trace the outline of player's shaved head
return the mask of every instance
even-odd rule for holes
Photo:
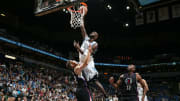
[[[93,31],[90,35],[90,39],[93,40],[97,40],[99,36],[99,34],[95,31]]]
[[[135,65],[132,64],[127,66],[129,67],[127,68],[128,72],[135,72],[136,68]]]

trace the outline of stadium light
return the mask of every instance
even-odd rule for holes
[[[107,7],[110,11],[112,8],[112,6],[108,4]]]
[[[69,13],[66,9],[65,13]]]
[[[65,10],[67,9],[63,9],[63,12],[67,11]]]
[[[6,58],[14,60],[16,59],[16,57],[8,55],[5,55],[5,59]]]
[[[130,6],[126,6],[126,10],[130,10]]]
[[[4,17],[7,16],[5,14],[1,13],[0,15]]]
[[[129,23],[125,23],[125,27],[129,27]]]

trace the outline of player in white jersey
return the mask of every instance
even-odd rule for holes
[[[98,36],[98,34],[99,33],[95,32],[90,33],[89,37],[86,32],[86,30],[84,24],[82,24],[81,29],[82,36],[83,38],[83,42],[81,46],[81,48],[79,44],[79,43],[75,41],[74,43],[74,47],[76,48],[79,53],[79,60],[81,63],[85,60],[84,59],[88,52],[88,48],[90,44],[92,48],[92,54],[89,61],[87,66],[85,67],[87,68],[84,68],[83,72],[87,81],[90,82],[95,82],[95,83],[100,89],[103,93],[106,98],[107,96],[103,86],[102,85],[98,80],[98,71],[96,70],[93,56],[97,50],[98,46],[98,43],[94,40],[97,40]]]
[[[89,44],[91,47],[97,47],[97,43],[94,41],[88,41],[91,40],[88,36],[85,36],[84,40],[79,50],[80,50],[79,53],[79,59],[80,63],[83,63],[84,62],[84,58],[85,58],[88,52],[87,47],[88,49]],[[91,56],[88,64],[86,68],[83,69],[85,70],[83,70],[85,74],[86,80],[89,81],[96,75],[98,75],[98,72],[95,67],[94,62],[93,56]],[[74,42],[75,46],[77,43],[78,42]]]
[[[142,86],[139,82],[137,82],[137,86],[138,96],[139,101],[142,101],[143,91],[144,90]],[[149,90],[148,85],[146,81],[146,80],[143,79],[143,81],[147,90],[148,92]],[[144,101],[148,101],[147,96],[145,96]]]

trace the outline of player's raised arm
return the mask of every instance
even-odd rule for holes
[[[84,40],[88,35],[85,28],[84,21],[83,22],[83,23],[81,27],[80,26],[81,32],[81,33]]]
[[[81,49],[79,43],[79,42],[74,41],[74,44],[73,42],[75,49],[76,47],[77,51],[81,53],[81,54],[85,54],[84,53]]]
[[[143,92],[142,101],[144,101],[144,99],[148,90],[145,83],[142,78],[137,72],[136,74],[137,82],[138,80],[141,85],[142,85],[143,89]]]

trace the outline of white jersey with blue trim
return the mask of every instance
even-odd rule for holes
[[[98,74],[98,71],[96,70],[93,56],[90,56],[90,59],[87,66],[85,67],[83,71],[84,71],[86,80],[88,81],[92,79],[94,76]],[[81,50],[83,51],[83,54],[79,53],[79,57],[80,63],[83,63],[85,59],[85,58],[87,55],[89,50],[87,49],[89,49],[89,45],[92,45],[90,46],[94,47],[92,46],[97,44],[95,41],[91,42],[89,42],[89,38],[90,37],[86,36],[81,46]]]

